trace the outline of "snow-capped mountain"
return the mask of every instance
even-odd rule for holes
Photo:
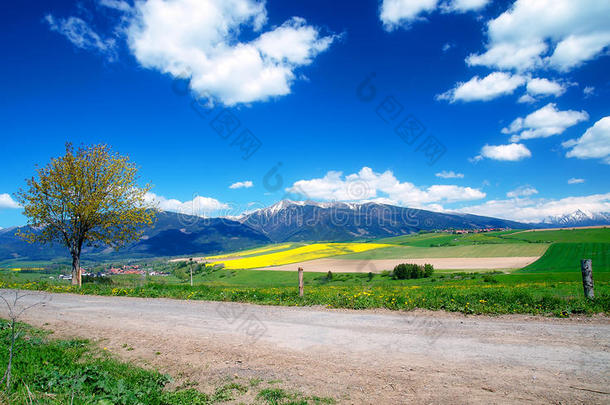
[[[610,225],[610,213],[606,212],[602,213],[593,213],[582,210],[577,210],[571,213],[559,216],[552,216],[544,219],[541,223],[556,226],[583,226],[606,225]]]
[[[532,225],[494,218],[463,214],[442,213],[372,202],[357,203],[301,201],[282,200],[274,205],[254,211],[243,216],[238,220],[266,235],[275,242],[292,241],[337,241],[395,236],[425,230],[442,229],[511,228],[532,228]]]

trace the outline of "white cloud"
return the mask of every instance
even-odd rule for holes
[[[502,129],[502,133],[507,134],[514,134],[511,138],[511,142],[517,142],[524,139],[543,138],[561,134],[568,128],[580,122],[587,120],[590,116],[584,111],[577,111],[571,110],[561,111],[557,109],[555,103],[550,103],[538,110],[531,113],[524,118],[520,117],[515,119],[509,126]]]
[[[475,11],[480,10],[486,6],[491,0],[453,0],[446,3],[442,6],[444,10],[449,11],[462,12],[462,13],[470,11]]]
[[[253,182],[251,181],[240,181],[234,183],[229,186],[230,189],[249,188],[253,187]]]
[[[20,205],[14,200],[13,199],[10,194],[6,193],[2,193],[1,195],[0,193],[0,209],[6,208],[15,209],[20,208]]]
[[[568,197],[557,200],[540,198],[536,199],[528,198],[517,198],[506,200],[490,200],[478,205],[464,207],[457,210],[459,212],[510,219],[525,222],[538,222],[549,217],[570,214],[578,210],[590,213],[610,212],[610,193],[585,196],[573,197]]]
[[[478,161],[484,158],[503,161],[517,161],[531,157],[531,152],[524,144],[512,143],[511,144],[501,145],[484,145],[479,155],[472,159],[474,161]]]
[[[524,84],[526,80],[525,77],[518,75],[513,75],[503,72],[494,72],[483,78],[479,78],[479,76],[475,76],[467,82],[460,82],[452,89],[444,93],[437,96],[437,99],[444,100],[449,100],[450,102],[463,101],[467,102],[480,100],[485,101],[499,97],[503,95],[512,94],[516,89]]]
[[[588,128],[584,134],[579,139],[571,139],[561,144],[566,148],[572,148],[566,153],[566,157],[574,157],[582,159],[597,158],[603,159],[604,163],[610,164],[610,116],[606,116],[595,123],[592,127]]]
[[[517,101],[517,102],[522,103],[533,103],[537,101],[536,98],[532,97],[531,95],[526,93],[527,94],[523,94]]]
[[[56,19],[51,15],[46,15],[45,19],[49,25],[51,30],[59,33],[67,38],[75,46],[82,49],[97,51],[106,56],[109,61],[116,60],[116,42],[113,38],[104,39],[89,27],[87,23],[81,19],[76,17],[70,17],[66,19]]]
[[[482,54],[469,56],[466,61],[471,65],[484,65],[490,67],[504,69],[530,70],[540,67],[550,67],[563,71],[569,70],[600,55],[605,47],[610,46],[610,25],[607,20],[610,13],[610,3],[606,0],[517,0],[509,9],[487,24],[487,50]]]
[[[407,26],[412,22],[418,19],[421,19],[420,15],[427,12],[428,13],[434,11],[437,6],[438,0],[383,0],[380,7],[380,18],[386,30],[391,31],[401,26]]]
[[[449,0],[445,1],[435,0],[382,0],[380,7],[379,17],[387,31],[391,31],[399,27],[408,28],[412,22],[424,19],[423,15],[432,13],[438,9],[444,12],[449,12],[462,13],[480,10],[488,4],[491,0]]]
[[[512,198],[525,197],[533,195],[538,193],[538,190],[533,187],[529,186],[521,186],[511,191],[507,192],[507,197]]]
[[[566,90],[565,86],[560,83],[549,80],[545,78],[533,78],[528,81],[526,88],[527,91],[530,95],[535,96],[542,95],[540,96],[552,95],[557,97],[563,94]]]
[[[268,31],[261,32],[267,18],[265,3],[252,0],[147,0],[136,3],[134,12],[126,29],[129,47],[140,64],[180,78],[189,77],[191,87],[199,96],[228,105],[266,100],[271,97],[289,94],[296,77],[295,69],[310,64],[315,56],[329,47],[335,36],[321,36],[318,30],[301,18],[295,17]],[[247,41],[239,39],[242,33],[254,34],[254,39]]]
[[[130,5],[126,1],[120,0],[99,0],[99,4],[105,7],[125,12],[126,11],[131,11],[132,9]]]
[[[583,93],[585,97],[585,98],[589,97],[594,94],[595,90],[595,87],[591,86],[587,86],[583,88]]]
[[[445,179],[452,178],[464,178],[464,174],[460,173],[457,173],[453,171],[446,171],[444,170],[440,172],[435,174],[436,177],[445,178]]]
[[[160,210],[180,213],[182,214],[199,216],[204,217],[208,217],[217,214],[219,210],[226,210],[230,208],[228,204],[221,202],[216,199],[208,197],[196,196],[191,200],[182,202],[182,201],[175,199],[169,199],[151,192],[145,194],[145,201],[149,204],[156,206]]]
[[[478,189],[453,185],[434,185],[423,188],[417,187],[412,183],[399,181],[391,171],[377,173],[367,167],[363,167],[360,172],[344,176],[342,172],[330,171],[323,177],[307,180],[299,180],[285,191],[298,194],[305,198],[338,201],[379,201],[406,206],[421,207],[427,204],[442,202],[450,202],[476,200],[484,198],[486,194]]]
[[[566,182],[569,184],[581,184],[585,182],[585,179],[579,178],[571,178]]]

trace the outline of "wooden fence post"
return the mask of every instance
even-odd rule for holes
[[[304,293],[304,289],[303,272],[303,268],[299,267],[298,270],[299,291],[299,296],[302,297],[303,297]]]
[[[586,298],[593,299],[594,297],[594,286],[592,270],[592,259],[582,259],[581,262],[581,268],[582,276],[584,291]]]

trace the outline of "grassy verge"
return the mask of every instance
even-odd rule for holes
[[[16,353],[12,370],[13,378],[10,390],[0,390],[0,403],[21,404],[58,404],[109,405],[116,404],[135,405],[139,404],[154,405],[194,405],[220,403],[228,401],[239,402],[242,397],[255,398],[256,403],[265,404],[310,404],[333,403],[331,399],[304,396],[297,393],[291,393],[260,381],[241,384],[234,381],[220,386],[210,393],[202,393],[193,388],[170,390],[164,389],[170,379],[157,371],[143,369],[115,359],[105,351],[97,348],[85,340],[51,340],[46,332],[21,323],[20,328],[23,334],[16,342]],[[4,368],[7,363],[8,344],[10,337],[7,321],[0,320],[0,363]]]
[[[610,273],[597,273],[595,282],[596,298],[593,302],[583,298],[582,285],[579,272],[565,273],[502,274],[468,273],[441,274],[428,279],[406,280],[393,280],[383,275],[374,275],[370,282],[367,274],[334,274],[330,280],[320,273],[306,287],[305,297],[299,298],[296,287],[244,287],[198,284],[193,287],[183,284],[164,284],[151,282],[128,286],[85,284],[81,288],[44,282],[10,283],[0,282],[0,287],[18,288],[56,292],[66,292],[107,296],[160,297],[180,299],[243,302],[272,305],[297,306],[321,305],[334,308],[364,309],[369,308],[385,308],[393,310],[411,310],[417,308],[452,311],[470,314],[510,314],[515,313],[566,316],[574,314],[610,313]],[[296,274],[288,273],[294,283]]]

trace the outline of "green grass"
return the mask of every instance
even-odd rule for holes
[[[539,260],[518,271],[519,272],[580,272],[580,259],[592,259],[594,274],[601,272],[610,272],[610,243],[553,243]]]
[[[533,231],[521,232],[505,235],[504,238],[529,242],[548,242],[571,243],[610,243],[610,228],[592,228],[588,229],[561,230],[541,231]]]
[[[336,259],[355,259],[362,260],[385,259],[416,258],[451,258],[474,257],[504,257],[527,256],[540,256],[545,252],[549,245],[543,244],[511,243],[513,244],[490,244],[436,247],[400,246],[396,246],[340,256]]]
[[[48,332],[37,329],[25,324],[17,324],[22,335],[16,340],[16,352],[13,361],[11,389],[0,391],[0,403],[15,404],[27,404],[124,405],[198,405],[231,402],[240,403],[240,398],[252,390],[262,404],[323,404],[335,403],[331,398],[306,397],[298,393],[289,393],[280,389],[274,389],[269,383],[253,386],[247,383],[241,384],[236,381],[220,384],[212,392],[204,393],[192,388],[193,384],[185,384],[191,388],[170,390],[165,388],[170,381],[169,377],[154,370],[148,370],[117,360],[105,350],[101,350],[87,341],[78,339],[62,340],[51,339]],[[8,322],[0,319],[0,364],[7,364],[8,344],[10,337]]]
[[[473,234],[454,234],[446,232],[438,232],[418,234],[403,235],[398,237],[384,238],[376,240],[377,243],[384,243],[408,246],[425,247],[452,246],[463,246],[485,244],[526,243],[518,239],[506,239],[504,235],[508,235],[514,231],[504,231],[502,232],[493,232]]]
[[[321,273],[308,275],[304,298],[298,296],[295,273],[269,272],[267,277],[290,277],[290,286],[259,287],[232,285],[221,286],[202,282],[193,287],[186,284],[162,284],[149,282],[139,286],[124,286],[84,284],[82,288],[41,282],[0,284],[4,287],[108,296],[125,296],[155,298],[162,297],[179,299],[242,302],[270,305],[297,306],[321,305],[336,308],[362,309],[367,308],[385,308],[393,310],[411,310],[417,308],[463,312],[467,314],[502,314],[519,313],[564,316],[575,314],[610,313],[610,272],[596,273],[595,278],[596,298],[593,302],[584,298],[580,274],[576,272],[502,274],[466,273],[438,274],[431,278],[412,280],[393,280],[386,274],[374,275],[370,282],[367,274],[334,274],[330,281]],[[253,277],[255,274],[247,274],[242,277]],[[240,273],[245,271],[236,271],[235,278]]]

